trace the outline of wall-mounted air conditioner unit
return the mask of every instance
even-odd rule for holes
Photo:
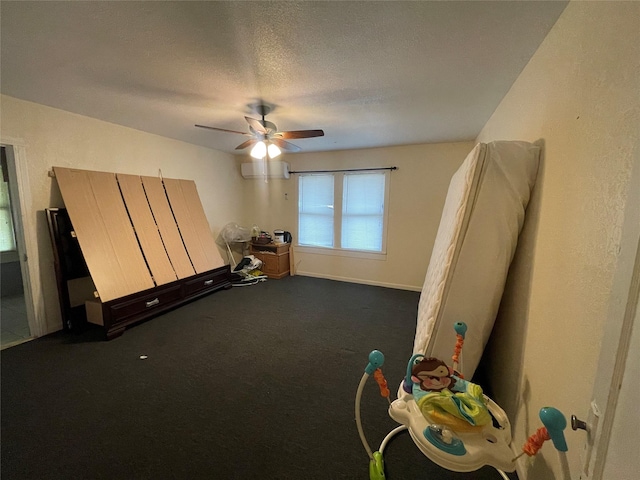
[[[268,160],[259,160],[248,163],[241,163],[241,173],[243,177],[248,179],[255,178],[259,179],[270,178],[283,178],[287,179],[290,178],[289,170],[289,166],[288,162]]]

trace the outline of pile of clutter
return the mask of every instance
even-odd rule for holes
[[[262,261],[252,255],[244,256],[240,262],[236,264],[234,258],[231,248],[232,245],[243,246],[254,238],[258,237],[262,238],[266,232],[262,232],[256,224],[250,229],[239,225],[235,223],[229,223],[223,227],[215,242],[225,248],[228,254],[230,265],[234,266],[233,271],[236,280],[232,280],[232,285],[237,286],[252,285],[261,281],[267,281],[267,276],[260,269],[262,266]],[[270,237],[263,242],[267,243],[271,241]]]
[[[247,255],[237,264],[233,271],[236,274],[240,276],[239,282],[238,280],[231,283],[235,286],[248,285],[252,285],[261,281],[266,281],[267,277],[260,269],[263,263],[261,260],[252,255]]]

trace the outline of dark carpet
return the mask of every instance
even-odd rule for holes
[[[97,327],[76,335],[60,332],[2,351],[1,358],[1,477],[10,479],[368,479],[368,458],[360,442],[354,420],[354,395],[370,351],[376,347],[386,355],[385,372],[393,397],[411,355],[419,293],[296,276],[218,292],[128,329],[123,336],[107,343]],[[501,479],[490,466],[469,474],[452,473],[435,465],[419,452],[406,431],[393,438],[385,452],[387,479]],[[368,381],[362,404],[364,431],[374,451],[396,423],[387,415],[387,401],[380,397],[375,382]]]

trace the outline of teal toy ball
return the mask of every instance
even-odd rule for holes
[[[467,330],[467,326],[466,323],[462,322],[458,322],[454,324],[454,328],[457,334],[461,335],[464,339]]]
[[[564,452],[568,451],[568,449],[563,431],[567,425],[566,417],[557,409],[553,407],[543,407],[540,411],[539,416],[542,422],[545,426],[553,443],[555,448],[559,451]]]
[[[379,350],[373,350],[369,355],[369,362],[366,368],[365,367],[365,372],[370,375],[378,368],[382,366],[384,362],[384,355]]]

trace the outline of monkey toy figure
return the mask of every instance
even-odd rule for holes
[[[457,431],[466,431],[470,428],[484,425],[491,421],[483,396],[482,388],[461,378],[449,367],[443,361],[433,357],[423,357],[420,361],[414,364],[411,369],[412,394],[421,412],[429,422],[448,426]]]
[[[454,375],[453,370],[449,367],[443,361],[433,357],[426,357],[414,365],[411,371],[412,375],[411,378],[414,383],[419,385],[421,390],[428,392],[439,392],[445,389],[452,391],[465,391],[467,385],[462,385],[458,386],[458,383],[466,383],[465,381]]]

